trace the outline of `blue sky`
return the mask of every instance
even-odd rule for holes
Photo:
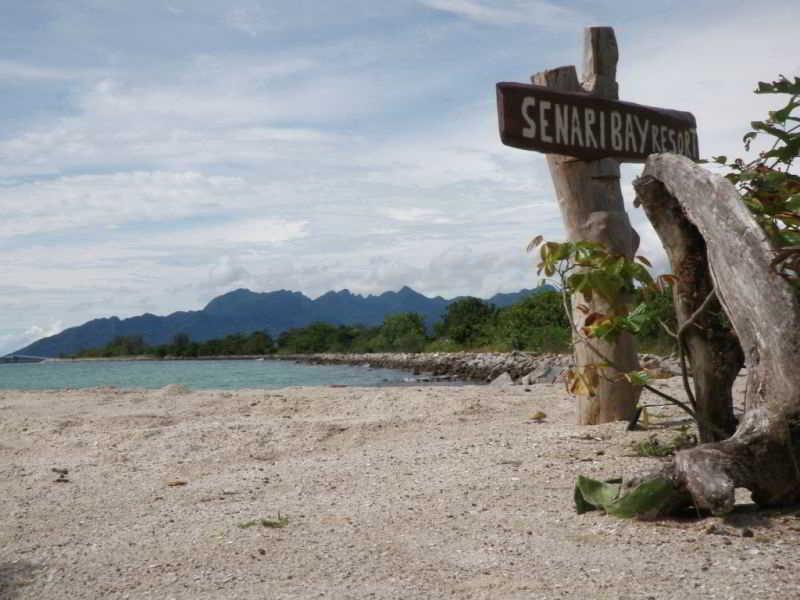
[[[583,26],[614,25],[622,54],[618,74],[623,99],[692,112],[698,117],[701,153],[739,155],[746,123],[763,115],[769,103],[751,94],[756,81],[800,72],[796,35],[800,7],[795,0],[754,3],[733,1],[359,0],[49,0],[0,4],[0,211],[0,353],[94,317],[200,308],[216,294],[241,286],[261,291],[285,288],[316,295],[335,288],[370,294],[407,285],[430,295],[489,294],[535,285],[533,260],[523,249],[536,233],[556,240],[564,235],[543,156],[503,147],[497,135],[494,83],[525,80],[536,70],[580,62]],[[643,253],[661,256],[657,241],[638,210],[631,214],[643,238]],[[630,182],[640,167],[624,167],[625,196],[631,199]]]

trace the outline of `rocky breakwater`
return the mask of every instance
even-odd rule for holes
[[[418,353],[330,354],[286,355],[277,358],[313,364],[333,364],[366,365],[375,368],[386,368],[404,370],[412,372],[421,380],[457,380],[486,383],[490,382],[531,384],[536,383],[555,383],[572,362],[571,355],[549,354],[532,354],[521,352],[499,353],[482,353],[460,352],[458,353]]]

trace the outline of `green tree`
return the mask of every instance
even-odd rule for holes
[[[672,285],[666,285],[661,288],[652,288],[644,292],[638,289],[636,305],[644,305],[644,319],[641,324],[637,337],[640,343],[641,351],[651,352],[666,355],[677,351],[677,342],[674,336],[667,332],[666,328],[673,333],[678,330],[673,294]]]
[[[274,343],[271,337],[268,333],[262,331],[253,332],[253,333],[243,341],[242,346],[239,353],[247,355],[262,355],[270,353],[272,351]]]
[[[401,313],[390,315],[385,318],[380,330],[382,336],[389,351],[418,352],[424,348],[426,341],[425,326],[423,318],[418,313]]]
[[[466,346],[474,346],[485,336],[487,328],[492,325],[497,312],[494,306],[480,299],[473,297],[466,297],[455,301],[448,306],[444,318],[436,328],[437,337],[446,337],[459,344]]]
[[[545,291],[528,297],[510,306],[499,311],[497,322],[497,336],[496,341],[507,345],[514,350],[527,350],[537,352],[561,352],[570,349],[571,338],[568,320],[564,312],[561,294],[555,291]]]
[[[339,339],[339,332],[337,326],[322,322],[316,322],[306,327],[292,329],[282,333],[279,337],[278,342],[278,346],[283,352],[292,353],[319,353],[328,351],[332,347],[334,347]]]
[[[171,345],[171,353],[180,356],[185,355],[191,343],[190,335],[182,332],[177,334],[173,337]]]

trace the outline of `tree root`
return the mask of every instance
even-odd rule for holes
[[[748,413],[734,436],[725,441],[705,444],[677,452],[672,463],[655,472],[647,473],[627,481],[623,487],[632,488],[649,479],[666,477],[672,480],[675,488],[674,496],[663,507],[658,516],[674,515],[693,507],[698,512],[709,512],[714,515],[725,515],[735,508],[735,492],[737,488],[745,488],[751,492],[752,499],[761,509],[800,504],[800,458],[795,450],[800,447],[800,427],[794,426],[779,437],[770,429],[766,411],[756,409]]]

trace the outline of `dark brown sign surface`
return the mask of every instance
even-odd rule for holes
[[[505,145],[547,153],[567,155],[587,160],[611,157],[624,162],[644,162],[650,154],[664,152],[681,154],[695,160],[699,160],[699,153],[695,118],[691,113],[650,107],[627,102],[606,99],[586,94],[556,91],[540,86],[515,83],[498,83],[497,88],[498,112],[501,140]]]

